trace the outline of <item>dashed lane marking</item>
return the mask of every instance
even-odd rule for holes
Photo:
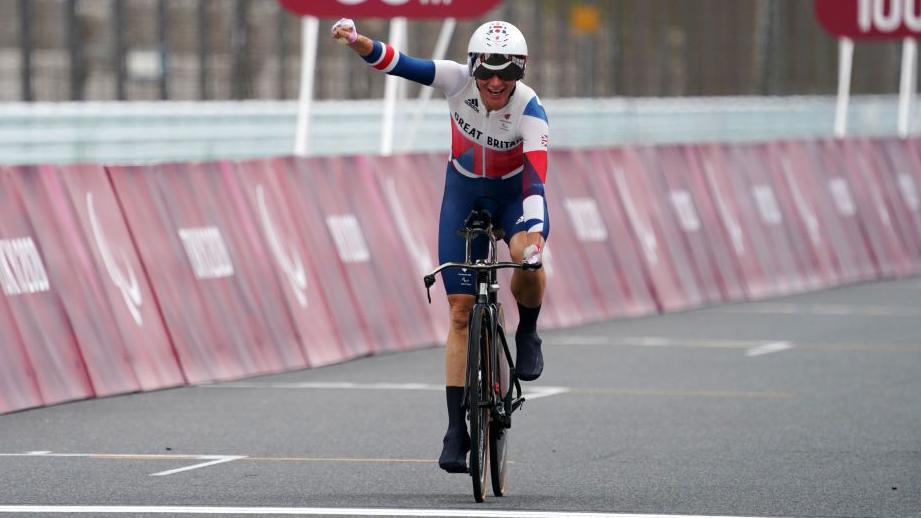
[[[45,514],[59,513],[80,514],[162,514],[237,515],[277,515],[314,516],[431,517],[506,518],[748,518],[741,517],[665,514],[641,514],[596,512],[514,511],[459,509],[356,508],[265,507],[156,506],[139,506],[135,505],[115,506],[105,506],[27,505],[1,505],[0,513],[22,513]]]
[[[746,351],[746,356],[751,357],[764,355],[791,349],[794,347],[794,343],[787,341],[778,341],[765,344],[751,348]]]

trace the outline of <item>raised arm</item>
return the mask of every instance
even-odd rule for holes
[[[469,79],[466,67],[453,61],[420,59],[398,52],[388,44],[371,39],[358,33],[353,21],[349,19],[340,19],[331,29],[332,37],[341,43],[346,44],[362,57],[366,62],[377,70],[408,79],[426,86],[432,86],[440,89],[450,96],[461,90]]]

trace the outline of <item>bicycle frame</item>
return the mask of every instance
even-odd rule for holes
[[[500,398],[503,404],[499,405],[494,401],[488,402],[494,409],[494,415],[504,428],[509,428],[511,414],[525,401],[521,394],[521,387],[515,371],[514,362],[508,344],[504,328],[499,319],[500,304],[498,300],[499,285],[497,281],[498,270],[507,268],[520,269],[535,269],[540,267],[512,262],[499,262],[497,241],[502,237],[501,231],[494,231],[489,216],[474,211],[468,218],[467,227],[457,233],[465,239],[465,263],[444,263],[424,278],[429,302],[431,302],[430,288],[435,282],[435,275],[448,268],[458,268],[476,271],[476,300],[470,315],[478,314],[480,307],[487,312],[492,344],[501,343],[502,351],[509,366],[509,381],[507,391]],[[488,249],[486,259],[472,259],[473,243],[478,236],[485,236],[488,240]],[[493,369],[494,378],[490,383],[499,383],[497,370]],[[464,401],[468,400],[468,387],[465,386]]]

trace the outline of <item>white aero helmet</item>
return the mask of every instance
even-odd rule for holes
[[[482,79],[488,79],[497,74],[503,80],[520,80],[524,75],[528,53],[528,49],[526,41],[520,30],[512,24],[502,21],[490,21],[477,28],[473,33],[468,44],[468,67],[470,75]]]

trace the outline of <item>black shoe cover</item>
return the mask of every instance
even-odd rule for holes
[[[467,453],[470,448],[470,439],[465,429],[458,432],[448,430],[443,440],[443,449],[439,461],[440,468],[450,473],[468,473],[467,460]]]
[[[516,343],[516,368],[517,376],[520,380],[527,381],[532,381],[537,379],[541,375],[543,368],[543,359],[541,349],[542,340],[538,335],[536,331],[521,333],[516,333],[515,339]]]

